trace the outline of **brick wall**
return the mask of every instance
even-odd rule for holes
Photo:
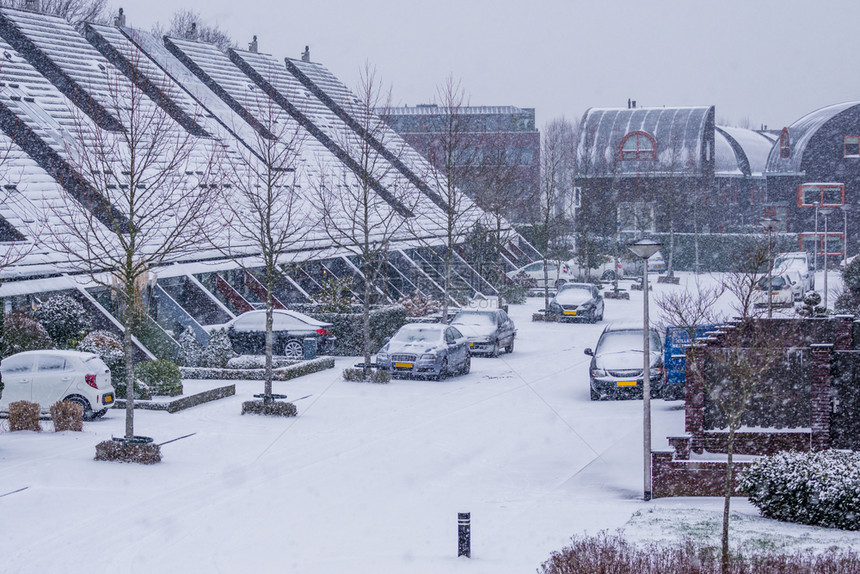
[[[673,458],[673,452],[652,452],[652,498],[679,496],[724,496],[725,484],[726,462],[712,461],[678,460]],[[746,462],[735,462],[733,466],[733,488],[737,496],[747,496],[742,492],[736,491],[739,472],[750,464]]]

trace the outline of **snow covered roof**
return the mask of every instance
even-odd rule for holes
[[[535,109],[529,108],[521,108],[513,106],[464,106],[457,109],[459,114],[478,115],[509,115],[529,113],[533,113]],[[385,115],[437,115],[446,113],[446,108],[441,106],[433,105],[417,105],[419,106],[388,107],[379,111]]]
[[[790,150],[789,157],[785,158],[781,157],[779,142],[771,149],[767,162],[767,172],[782,173],[800,173],[801,165],[806,148],[815,133],[829,121],[848,110],[860,106],[860,102],[855,101],[835,104],[823,107],[804,116],[787,127],[789,138],[789,146]]]
[[[773,141],[759,132],[752,130],[734,127],[716,126],[715,141],[715,174],[720,175],[727,175],[762,176],[765,170],[768,156],[773,145]]]
[[[581,122],[581,135],[577,150],[580,177],[599,177],[609,175],[634,176],[646,173],[654,174],[669,173],[696,176],[703,175],[703,161],[713,141],[713,132],[708,130],[714,123],[714,107],[647,108],[592,108],[586,111]],[[657,160],[620,160],[620,150],[623,139],[633,132],[645,133],[655,141],[657,150]]]

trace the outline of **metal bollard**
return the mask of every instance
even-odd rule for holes
[[[470,540],[471,536],[470,531],[470,513],[458,513],[458,557],[462,556],[471,557]]]

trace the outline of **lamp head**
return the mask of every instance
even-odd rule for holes
[[[662,243],[650,239],[644,238],[636,242],[627,245],[628,249],[637,256],[644,259],[648,259],[649,258],[663,247]]]

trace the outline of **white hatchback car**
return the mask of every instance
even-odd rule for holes
[[[568,282],[573,282],[575,278],[572,271],[567,263],[555,260],[551,260],[547,262],[546,271],[546,283],[545,279],[544,266],[542,261],[535,262],[507,273],[508,278],[516,282],[521,282],[526,288],[543,288],[548,281],[549,287],[558,288]]]
[[[110,370],[97,354],[76,351],[54,350],[37,350],[18,353],[4,358],[0,364],[0,373],[5,386],[0,401],[0,411],[8,411],[10,403],[23,400],[39,403],[42,411],[48,411],[51,405],[61,400],[75,402],[82,405],[84,419],[89,420],[102,416],[115,404],[115,391],[112,385]]]

